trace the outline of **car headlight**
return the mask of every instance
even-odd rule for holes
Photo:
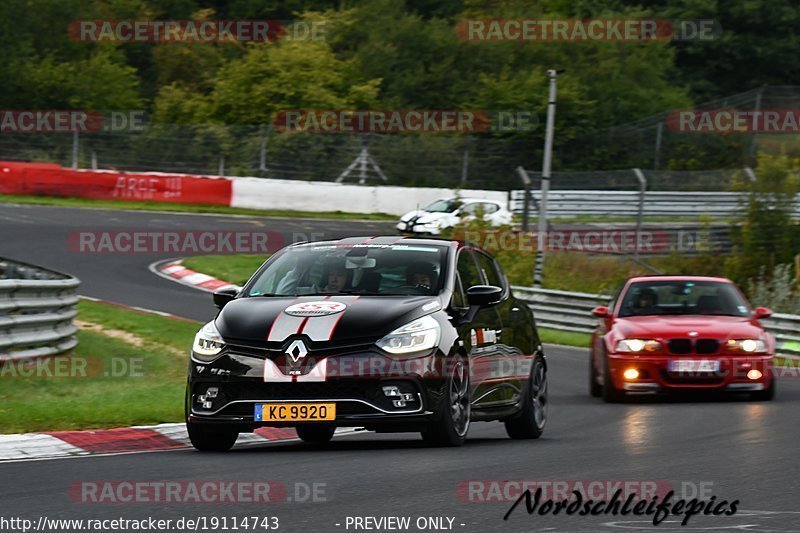
[[[441,329],[438,322],[432,316],[428,315],[417,319],[393,331],[378,341],[377,346],[387,352],[394,354],[406,354],[430,349],[437,345],[439,341]]]
[[[618,342],[616,348],[616,352],[629,352],[633,353],[648,352],[655,352],[661,350],[662,347],[659,341],[652,339],[625,339]]]
[[[209,361],[219,354],[225,346],[224,342],[213,320],[206,324],[199,330],[195,336],[192,351],[193,357],[201,361]]]
[[[728,340],[727,345],[728,349],[749,353],[762,353],[767,351],[766,343],[762,340],[758,339],[742,339],[738,340]]]

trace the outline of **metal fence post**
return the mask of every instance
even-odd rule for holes
[[[634,257],[638,260],[639,258],[640,238],[643,215],[643,210],[647,185],[647,181],[642,171],[638,168],[634,168],[633,171],[637,178],[640,186],[638,207],[637,214],[636,231],[635,233],[636,237],[635,252]]]
[[[463,150],[462,158],[461,179],[460,183],[462,188],[466,183],[468,175],[469,159],[469,147],[466,143]]]
[[[547,238],[547,198],[551,172],[552,152],[557,91],[557,70],[552,69],[547,72],[549,79],[549,89],[546,126],[541,185],[541,194],[538,225],[538,238],[534,277],[534,286],[542,287],[543,267]]]
[[[658,170],[660,162],[660,154],[662,142],[663,128],[664,124],[663,121],[658,123],[657,127],[656,136],[655,147],[654,162],[653,166],[654,170]]]
[[[529,228],[529,220],[531,192],[530,193],[531,180],[524,168],[520,166],[516,169],[522,181],[524,186],[523,214],[522,212],[522,231],[528,232]]]
[[[260,137],[259,160],[259,171],[266,171],[266,150],[268,138],[272,129],[271,125],[266,128],[266,132],[262,127]]]

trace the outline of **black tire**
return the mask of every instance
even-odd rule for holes
[[[597,378],[597,372],[594,363],[594,355],[590,353],[589,366],[589,387],[590,395],[597,398],[601,397],[602,393],[602,386],[598,383]]]
[[[466,359],[462,356],[458,356],[451,361],[447,361],[448,375],[445,386],[445,391],[435,418],[421,433],[424,440],[429,444],[435,446],[460,446],[465,442],[470,424],[471,416],[469,368]]]
[[[623,401],[625,397],[625,392],[618,389],[614,386],[613,381],[610,375],[610,369],[607,357],[604,357],[604,381],[602,390],[603,398],[606,403],[618,403]]]
[[[767,388],[760,391],[756,391],[751,393],[751,398],[756,401],[771,401],[775,398],[776,390],[776,383],[777,379],[773,376],[772,378],[771,385]]]
[[[206,452],[221,452],[229,450],[235,443],[240,433],[236,430],[225,427],[208,424],[200,424],[187,422],[187,429],[192,446],[199,451]]]
[[[300,439],[309,443],[325,443],[331,440],[335,431],[335,426],[327,424],[306,424],[302,425],[299,425],[295,428]]]
[[[538,439],[542,434],[546,425],[549,402],[546,366],[542,357],[537,355],[533,363],[530,378],[527,382],[523,396],[523,405],[519,414],[505,421],[505,427],[510,439]]]

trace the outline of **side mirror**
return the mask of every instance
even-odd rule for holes
[[[503,289],[499,287],[490,285],[478,285],[467,288],[467,299],[470,306],[487,307],[499,304],[502,298]]]
[[[772,316],[773,312],[770,308],[766,307],[757,307],[754,311],[754,318],[758,319],[767,318]]]
[[[221,309],[237,295],[240,289],[229,288],[217,290],[213,294],[213,301],[215,305],[218,309]]]
[[[607,318],[611,316],[611,314],[609,308],[605,306],[598,306],[593,309],[592,312],[593,315],[599,318]]]

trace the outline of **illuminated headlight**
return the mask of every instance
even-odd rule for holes
[[[406,354],[430,349],[437,345],[440,337],[440,327],[437,321],[429,315],[427,315],[411,322],[393,331],[378,341],[377,346],[387,352],[394,354]]]
[[[761,353],[766,352],[766,344],[763,340],[755,339],[743,339],[741,340],[727,340],[727,346],[729,349],[736,350],[748,353]]]
[[[661,343],[652,339],[625,339],[620,341],[619,341],[616,347],[616,352],[623,353],[655,352],[661,350]]]
[[[210,361],[221,352],[225,345],[221,336],[215,325],[213,320],[203,326],[197,333],[195,337],[192,349],[193,357],[201,361]]]

